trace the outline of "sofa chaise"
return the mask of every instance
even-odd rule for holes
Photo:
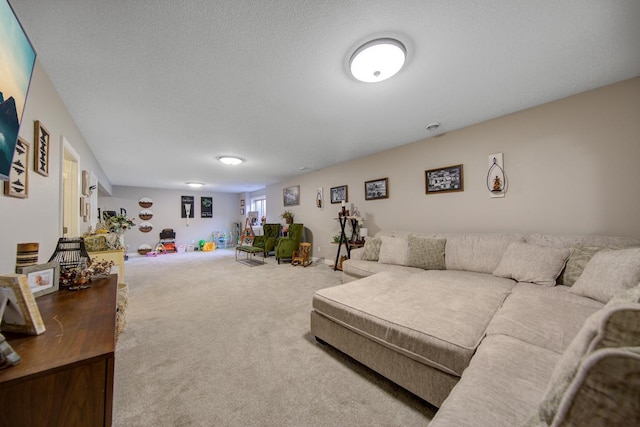
[[[439,408],[430,426],[455,426],[578,425],[586,419],[595,425],[612,425],[615,418],[629,424],[640,419],[640,241],[621,237],[499,234],[453,234],[423,235],[405,232],[380,232],[343,263],[343,285],[319,290],[314,294],[311,315],[311,333],[320,341],[333,346]]]

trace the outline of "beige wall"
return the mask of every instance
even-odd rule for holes
[[[54,250],[61,230],[61,169],[62,137],[64,136],[80,158],[80,169],[92,171],[106,191],[111,191],[111,185],[80,132],[41,65],[37,60],[24,113],[20,136],[30,144],[29,175],[29,196],[25,199],[21,199],[0,195],[0,210],[1,214],[0,229],[0,273],[12,273],[15,268],[16,244],[23,242],[40,242],[39,263],[47,262]],[[44,177],[34,172],[32,164],[34,153],[34,120],[40,120],[50,132],[50,143],[49,176]],[[80,222],[83,232],[88,228],[88,223]]]
[[[137,226],[141,223],[138,214],[143,208],[139,207],[138,200],[143,197],[150,197],[153,201],[153,205],[150,209],[153,213],[153,218],[149,221],[153,226],[153,230],[147,233],[142,233],[136,228],[125,233],[125,242],[129,249],[129,254],[136,255],[138,247],[144,243],[155,247],[159,241],[159,232],[165,228],[172,228],[176,233],[176,244],[181,245],[188,245],[201,240],[211,240],[213,231],[233,231],[232,227],[234,222],[241,222],[239,206],[239,195],[232,193],[215,193],[199,191],[179,190],[172,190],[153,188],[114,186],[112,197],[99,197],[99,207],[103,210],[113,210],[120,214],[120,208],[124,208],[127,212],[127,216],[133,218]],[[190,218],[188,226],[186,219],[181,217],[181,195],[188,196],[193,196],[195,204],[194,218]],[[213,218],[201,218],[200,201],[201,196],[213,197]]]
[[[590,234],[610,234],[640,238],[640,146],[640,77],[509,115],[381,153],[307,174],[267,188],[268,220],[281,222],[278,216],[283,211],[282,188],[292,185],[301,185],[301,205],[290,208],[296,215],[295,221],[304,223],[313,242],[314,256],[335,258],[335,246],[328,243],[339,230],[335,217],[340,205],[328,203],[329,187],[348,185],[349,200],[367,217],[366,225],[370,235],[379,230],[411,230],[427,232],[500,232]],[[425,169],[464,164],[464,192],[425,195]],[[504,152],[505,170],[509,180],[509,191],[504,199],[492,199],[486,187],[488,154]],[[364,201],[364,180],[389,177],[390,199]],[[325,206],[322,210],[314,207],[317,187],[324,188]]]

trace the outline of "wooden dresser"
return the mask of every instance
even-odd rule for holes
[[[33,336],[4,333],[7,340],[22,359],[18,365],[0,371],[0,426],[111,426],[112,418],[117,286],[117,276],[113,273],[109,278],[94,282],[91,288],[79,291],[63,290],[37,298],[37,303],[47,330],[39,336]]]

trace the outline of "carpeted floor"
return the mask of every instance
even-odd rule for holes
[[[163,255],[154,258],[132,257],[126,262],[126,282],[129,286],[128,326],[119,339],[116,351],[114,405],[114,426],[426,426],[434,413],[433,407],[329,346],[317,344],[308,329],[312,295],[318,289],[340,284],[340,274],[325,265],[315,263],[306,268],[277,263],[273,257],[268,258],[266,265],[251,267],[235,262],[233,249]]]

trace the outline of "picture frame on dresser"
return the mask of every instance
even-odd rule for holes
[[[35,298],[55,292],[59,290],[60,267],[58,262],[50,262],[43,264],[21,267],[17,268],[17,273],[25,275],[31,291]]]
[[[46,177],[49,177],[49,164],[50,142],[50,133],[40,121],[36,120],[34,123],[34,140],[35,144],[34,155],[34,170],[39,174]]]
[[[11,274],[7,275],[0,275],[0,303],[6,304],[5,310],[1,322],[0,329],[4,332],[13,332],[31,335],[39,335],[46,331],[45,325],[41,316],[34,296],[27,281],[27,277],[23,274]]]

